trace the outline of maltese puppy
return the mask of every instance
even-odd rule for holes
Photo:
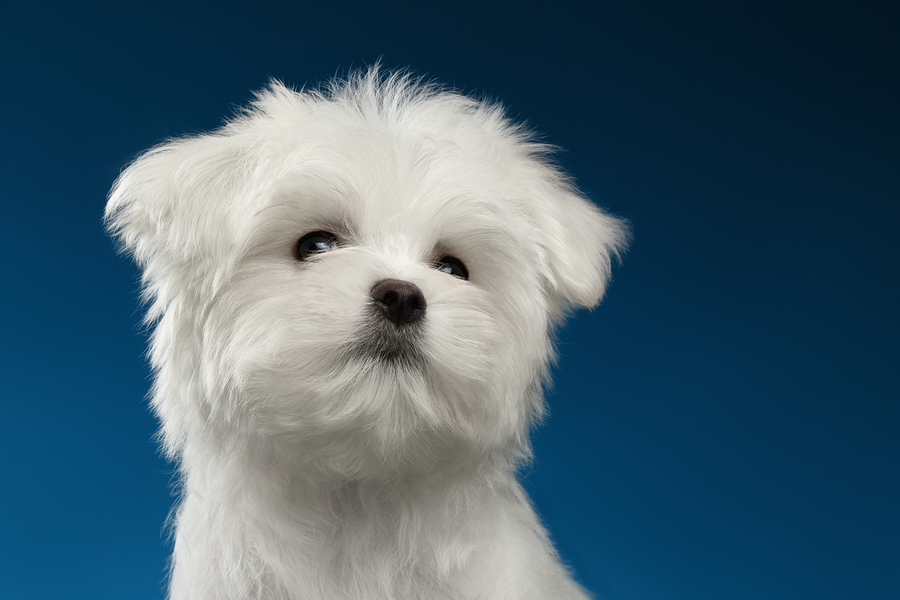
[[[178,464],[181,477],[169,591],[172,600],[347,600],[586,599],[563,565],[515,475],[529,455],[529,429],[542,415],[555,329],[570,309],[596,306],[627,237],[626,225],[585,200],[526,129],[509,121],[500,107],[375,67],[313,91],[296,92],[275,81],[234,118],[212,133],[171,140],[144,153],[123,171],[111,192],[106,212],[107,227],[140,266],[152,333],[149,354],[155,377],[151,397],[165,451]]]

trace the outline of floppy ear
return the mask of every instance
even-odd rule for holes
[[[211,135],[170,141],[145,152],[123,171],[111,190],[105,213],[105,221],[108,229],[144,269],[157,262],[178,263],[192,260],[214,251],[227,241],[228,202],[240,186],[239,156],[227,136]]]
[[[147,268],[166,261],[213,261],[220,265],[228,253],[234,251],[236,236],[254,208],[250,191],[253,187],[251,179],[260,159],[266,137],[253,134],[261,122],[272,123],[272,115],[285,122],[292,116],[295,120],[303,105],[298,95],[274,79],[257,97],[250,107],[218,129],[210,133],[170,140],[142,154],[123,171],[111,190],[105,213],[107,228],[135,258],[141,267]]]
[[[628,244],[630,233],[627,221],[608,215],[578,193],[574,188],[563,182],[546,183],[543,195],[544,201],[533,206],[535,222],[541,236],[540,242],[548,268],[548,279],[551,290],[560,306],[582,307],[591,308],[597,305],[602,297],[610,277],[612,262],[620,258]]]
[[[241,224],[247,222],[243,203],[234,201],[240,197],[248,197],[249,161],[239,150],[236,140],[220,133],[167,142],[141,155],[123,171],[111,191],[105,214],[106,226],[142,269],[143,296],[148,305],[145,321],[153,326],[149,357],[156,373],[151,403],[162,422],[161,434],[166,451],[171,457],[180,452],[188,425],[194,419],[201,419],[205,408],[196,404],[204,397],[203,382],[196,373],[203,351],[201,323],[206,301],[215,296],[214,290],[227,276],[233,260],[241,251],[239,240]]]

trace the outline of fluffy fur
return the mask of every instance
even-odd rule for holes
[[[543,387],[553,355],[552,333],[568,309],[598,304],[609,276],[611,262],[626,243],[626,227],[585,200],[547,156],[547,148],[504,116],[502,108],[375,68],[333,82],[322,90],[295,92],[274,81],[247,109],[212,133],[171,140],[141,155],[122,173],[111,193],[106,214],[108,227],[141,266],[152,334],[150,356],[155,375],[152,397],[166,454],[179,464],[181,484],[170,585],[171,599],[322,599],[326,600],[585,599],[560,562],[516,477],[516,468],[529,453],[528,431],[543,412]],[[427,303],[422,319],[397,325],[373,309],[373,286],[388,278],[416,285]],[[300,261],[294,253],[297,240],[314,230],[333,233],[339,246]],[[444,255],[455,257],[468,268],[468,281],[434,268]]]

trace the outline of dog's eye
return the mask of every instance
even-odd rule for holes
[[[435,268],[440,271],[460,278],[466,280],[469,278],[469,274],[464,264],[459,260],[451,256],[445,256],[435,262]]]
[[[305,235],[298,241],[294,249],[294,256],[299,261],[303,261],[316,254],[336,249],[339,244],[336,236],[329,232],[321,231],[317,231]]]

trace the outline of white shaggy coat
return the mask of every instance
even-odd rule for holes
[[[212,133],[169,141],[143,154],[122,173],[111,193],[106,214],[108,227],[141,266],[151,332],[152,406],[161,422],[163,447],[181,470],[181,502],[177,510],[170,594],[172,600],[345,600],[582,599],[586,597],[561,564],[516,477],[516,468],[529,453],[528,431],[544,410],[542,389],[553,356],[552,333],[569,308],[596,306],[608,280],[611,262],[627,241],[625,225],[584,199],[547,157],[547,149],[505,118],[501,108],[374,68],[334,82],[321,91],[293,92],[275,81],[235,118]],[[372,312],[372,286],[388,278],[416,285],[428,303],[424,318],[413,327],[397,327]],[[315,231],[328,231],[339,242],[333,249],[299,261],[294,251],[298,238]],[[453,256],[467,266],[468,281],[434,268],[442,256]]]

